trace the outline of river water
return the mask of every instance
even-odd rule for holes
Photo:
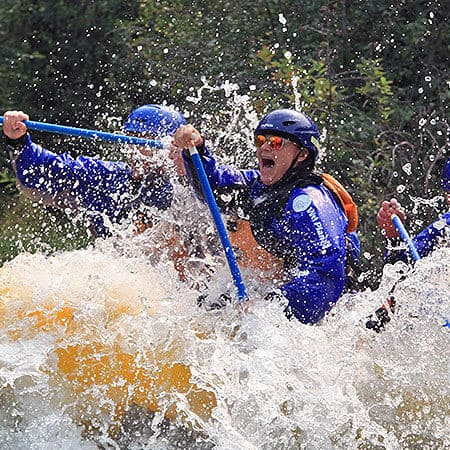
[[[0,449],[187,448],[248,449],[359,449],[448,448],[449,360],[449,328],[444,326],[449,310],[450,248],[443,248],[418,263],[413,271],[402,263],[386,267],[378,290],[345,295],[327,318],[314,327],[285,319],[281,305],[264,302],[258,294],[262,283],[244,271],[244,278],[253,300],[243,309],[230,305],[219,311],[207,311],[197,305],[198,291],[179,280],[173,266],[163,259],[153,262],[142,255],[125,255],[114,242],[104,241],[89,249],[53,254],[21,254],[0,269]],[[407,271],[406,279],[398,283],[395,292],[398,309],[384,331],[378,334],[365,328],[366,317],[381,305],[392,286]],[[212,297],[232,283],[226,266],[218,261],[206,288]]]

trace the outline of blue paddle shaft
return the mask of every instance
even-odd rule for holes
[[[398,216],[394,214],[395,215],[392,215],[391,219],[399,234],[402,240],[406,243],[414,261],[417,261],[421,259],[421,258],[416,248],[404,226],[402,222]]]
[[[165,149],[170,147],[170,143],[165,143],[161,141],[111,133],[92,130],[39,122],[31,121],[28,120],[23,122],[28,128],[34,130],[67,135],[84,137],[106,141],[138,145],[147,146],[159,149]],[[0,115],[0,125],[3,124],[3,117]]]
[[[243,282],[239,268],[225,227],[213,193],[206,174],[200,157],[196,148],[192,146],[189,150],[195,170],[201,185],[204,196],[209,208],[223,247],[235,286],[237,290],[239,302],[243,302],[248,299],[245,286]]]

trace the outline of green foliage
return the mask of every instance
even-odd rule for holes
[[[17,194],[17,190],[15,186],[15,179],[13,175],[12,170],[6,167],[2,168],[1,163],[1,157],[0,159],[0,228],[3,222],[1,218],[6,215],[6,209],[9,203],[15,198]]]
[[[0,266],[6,261],[13,259],[19,252],[34,252],[39,251],[46,254],[50,254],[56,250],[71,250],[85,247],[93,241],[92,237],[83,224],[72,222],[61,211],[45,208],[39,204],[34,204],[20,196],[17,200],[11,201],[4,206],[3,212],[7,213],[0,221]]]
[[[119,0],[113,1],[99,1],[83,0],[69,4],[61,0],[40,0],[36,2],[5,0],[2,5],[0,36],[2,43],[0,54],[2,62],[0,73],[0,97],[3,108],[26,109],[30,115],[54,122],[66,122],[72,125],[84,125],[92,123],[95,118],[101,118],[104,112],[112,113],[116,111],[114,86],[110,87],[107,80],[123,46],[118,35],[117,23],[132,17],[137,7],[137,2]]]
[[[2,189],[11,189],[11,186],[13,186],[15,182],[15,179],[11,172],[6,169],[3,169],[0,173],[0,184],[2,187]]]
[[[365,98],[362,107],[366,108],[369,103],[373,102],[375,107],[379,109],[380,115],[383,120],[387,120],[393,112],[393,108],[390,106],[393,93],[391,87],[393,82],[386,78],[386,74],[382,67],[382,63],[381,59],[371,60],[362,59],[356,66],[363,79],[364,83],[363,86],[357,87],[355,91]]]

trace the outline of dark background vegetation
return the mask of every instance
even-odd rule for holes
[[[230,138],[241,133],[245,123],[245,111],[230,111],[230,93],[223,89],[202,89],[202,101],[196,103],[190,97],[198,97],[202,86],[238,85],[239,96],[248,95],[248,102],[260,117],[269,110],[280,107],[298,107],[315,119],[324,132],[321,170],[331,173],[347,186],[359,205],[363,264],[374,280],[381,267],[381,254],[384,243],[374,220],[381,200],[395,196],[410,210],[410,230],[414,234],[433,217],[442,204],[419,207],[416,198],[433,198],[440,194],[439,183],[441,167],[448,154],[448,19],[445,5],[437,1],[402,0],[338,1],[259,0],[248,2],[221,0],[126,1],[120,0],[39,1],[3,0],[0,9],[0,104],[2,111],[17,109],[27,112],[32,120],[115,131],[132,108],[147,103],[168,102],[188,114],[191,122],[208,130],[215,143],[227,154],[249,152]],[[20,251],[64,249],[86,245],[92,239],[85,231],[67,221],[60,212],[33,205],[17,193],[6,152],[0,152],[0,262],[11,259]],[[89,142],[33,133],[34,140],[59,151],[94,154],[107,158],[115,154],[113,149]]]

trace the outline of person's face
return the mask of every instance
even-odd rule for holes
[[[306,159],[308,155],[308,149],[299,149],[297,144],[287,139],[272,135],[260,135],[254,140],[257,147],[257,155],[259,166],[261,182],[270,187],[279,181],[290,167],[294,159],[298,156],[296,166]]]
[[[132,179],[138,180],[151,173],[159,172],[161,168],[155,160],[155,155],[156,149],[150,147],[130,144],[128,144],[128,160],[131,170]],[[154,135],[148,134],[127,133],[128,135],[146,139],[155,139]]]
[[[445,195],[447,205],[450,206],[450,191],[445,191],[444,195]]]

